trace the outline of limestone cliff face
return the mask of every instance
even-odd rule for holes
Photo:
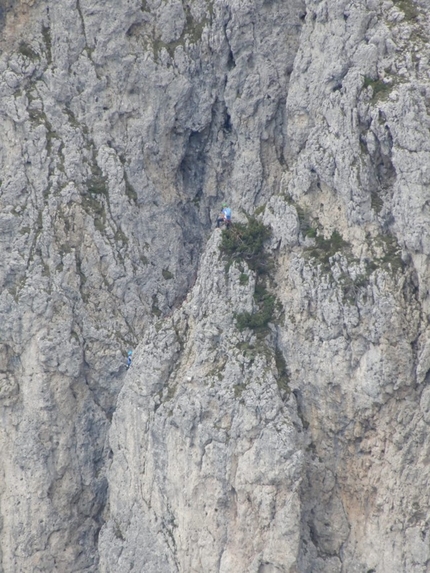
[[[280,390],[281,380],[272,340],[258,343],[255,334],[237,331],[232,313],[252,310],[254,283],[252,275],[247,285],[240,285],[241,270],[233,265],[227,275],[218,250],[219,232],[208,243],[197,282],[184,305],[169,319],[149,330],[138,350],[138,355],[120,397],[111,430],[112,464],[109,472],[110,494],[110,519],[103,529],[99,543],[102,571],[132,571],[136,566],[143,571],[262,571],[289,570],[296,561],[300,538],[300,514],[299,489],[302,472],[301,422],[297,415],[293,395],[283,402]]]
[[[251,572],[425,572],[429,568],[428,426],[430,422],[429,243],[429,47],[430,27],[425,0],[156,1],[23,0],[0,3],[0,180],[1,315],[0,406],[0,571],[11,573],[40,571]],[[225,269],[213,221],[222,199],[230,201],[236,220],[253,211],[274,232],[265,249],[274,262],[267,284],[278,303],[265,337],[237,326],[237,313],[256,313],[255,274],[241,261]],[[127,349],[137,348],[132,370],[124,370]]]
[[[418,4],[410,2],[386,3],[368,2],[361,5],[320,3],[308,12],[287,103],[291,149],[291,170],[285,178],[285,193],[298,203],[303,232],[298,245],[280,257],[278,283],[287,318],[279,335],[305,422],[309,441],[303,495],[303,545],[299,560],[301,570],[332,571],[427,571],[429,562],[427,471],[428,440],[427,401],[429,332],[428,327],[428,193],[427,168],[429,156],[428,85],[428,20]]]

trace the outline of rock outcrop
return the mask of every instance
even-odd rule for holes
[[[430,27],[425,0],[166,0],[75,0],[19,0],[0,3],[0,253],[0,415],[0,572],[154,572],[425,573],[429,566],[427,464],[430,411],[429,251]],[[239,260],[226,269],[214,220],[223,199],[231,204],[236,222],[252,214],[273,230],[266,243],[267,269],[263,296],[257,272]],[[263,330],[254,321],[263,297],[272,296]],[[132,369],[125,371],[126,351],[136,348]]]
[[[250,332],[238,332],[233,313],[249,311],[253,308],[254,279],[241,286],[241,269],[232,265],[227,275],[218,248],[220,235],[216,233],[208,243],[198,280],[184,305],[169,319],[150,329],[138,350],[138,355],[119,399],[111,430],[112,464],[109,474],[110,492],[110,519],[102,531],[99,545],[102,557],[101,571],[129,572],[136,568],[150,572],[189,571],[268,571],[287,570],[295,563],[300,541],[300,515],[299,488],[302,474],[301,423],[296,413],[294,396],[282,401],[282,371],[277,367],[273,341],[259,339]]]

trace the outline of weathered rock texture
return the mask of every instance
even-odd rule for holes
[[[288,569],[295,563],[300,541],[300,507],[298,494],[302,471],[302,451],[297,430],[302,425],[296,414],[293,396],[284,405],[279,388],[281,381],[272,344],[257,342],[255,335],[238,333],[232,311],[252,310],[254,282],[251,276],[248,285],[240,285],[240,270],[233,266],[227,275],[218,253],[219,233],[208,244],[198,280],[183,308],[162,324],[149,329],[120,398],[111,431],[113,459],[110,471],[110,520],[100,536],[101,571],[132,571],[134,567],[147,572],[190,571],[272,571]]]
[[[166,0],[23,0],[0,2],[0,313],[0,571],[5,573],[89,571],[310,573],[424,573],[430,567],[428,471],[430,410],[429,253],[430,117],[430,25],[425,0]],[[266,338],[236,327],[235,312],[255,310],[253,273],[235,263],[226,274],[213,221],[222,198],[230,202],[236,218],[254,212],[274,230],[267,248],[274,258],[270,287],[280,303]],[[127,375],[124,366],[126,350],[137,345],[136,358]]]

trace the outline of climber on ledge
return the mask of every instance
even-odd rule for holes
[[[132,351],[130,351],[132,350],[128,351],[128,355],[126,369],[128,370],[130,367],[132,363]]]
[[[231,209],[226,205],[228,204],[224,203],[222,205],[222,210],[217,219],[217,228],[219,228],[220,224],[224,224],[226,228],[230,228],[229,227],[231,223]]]

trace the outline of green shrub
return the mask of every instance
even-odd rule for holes
[[[272,234],[271,228],[259,221],[254,217],[248,217],[248,224],[236,223],[229,228],[223,231],[220,249],[229,259],[231,263],[234,260],[245,260],[250,268],[260,274],[267,272],[268,266],[268,258],[264,252],[264,243]]]
[[[350,244],[343,239],[339,232],[335,230],[330,237],[331,238],[326,239],[321,235],[317,235],[315,238],[315,245],[306,249],[306,252],[312,257],[320,261],[324,267],[329,268],[330,266],[330,258],[338,252],[344,251],[350,249]]]
[[[257,312],[253,313],[246,312],[237,314],[236,317],[236,323],[239,330],[243,330],[246,328],[250,328],[256,330],[260,330],[265,329],[270,321],[272,320],[274,312],[276,299],[274,295],[270,294],[264,286],[257,283],[254,295],[254,299],[258,308]]]
[[[162,271],[162,275],[165,280],[169,280],[174,278],[173,272],[172,274],[168,269],[163,269]]]
[[[84,209],[89,215],[93,217],[95,228],[102,233],[105,231],[106,217],[106,210],[103,201],[99,200],[93,195],[87,192],[82,195],[82,205]]]
[[[87,192],[98,195],[108,195],[107,184],[107,179],[105,176],[94,173],[92,177],[88,179],[86,183],[87,185]]]
[[[34,51],[31,46],[24,41],[21,41],[18,48],[19,53],[31,60],[34,61],[40,58],[39,54]]]
[[[305,237],[314,238],[318,237],[317,236],[317,229],[313,227],[309,227],[305,233]]]
[[[243,286],[248,284],[249,282],[249,276],[245,273],[242,272],[239,277],[239,284]]]
[[[278,387],[281,392],[286,392],[289,396],[290,392],[290,386],[289,388],[290,379],[286,362],[281,350],[278,347],[275,351],[275,359],[276,367],[278,372],[277,383]]]
[[[264,204],[255,209],[254,215],[255,217],[263,213],[266,207],[266,204]]]
[[[402,259],[401,252],[401,248],[395,236],[386,234],[379,237],[380,242],[383,246],[384,254],[378,261],[381,265],[386,267],[395,272],[404,270],[405,264]]]
[[[417,7],[413,4],[412,0],[394,0],[394,4],[403,11],[406,20],[409,21],[414,20],[418,18],[419,14]]]
[[[267,272],[273,267],[272,257],[264,251],[264,244],[271,236],[272,232],[271,228],[249,215],[247,224],[237,223],[223,231],[220,249],[228,258],[230,264],[234,261],[241,261],[246,262],[249,268],[255,272],[256,278],[254,297],[257,308],[256,313],[245,312],[236,314],[236,324],[240,331],[249,328],[263,332],[273,317],[276,300],[275,296],[269,293],[265,285]],[[239,281],[242,286],[249,283],[249,276],[241,270]]]
[[[370,86],[373,92],[372,100],[382,99],[393,87],[391,84],[386,83],[380,79],[375,80],[366,76],[364,79],[364,87],[366,88]]]

